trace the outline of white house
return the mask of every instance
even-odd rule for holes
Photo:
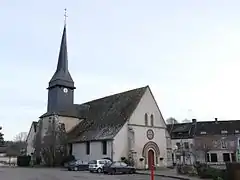
[[[172,165],[171,150],[171,142],[166,125],[156,101],[155,100],[149,86],[147,86],[108,96],[81,104],[74,104],[73,101],[75,86],[68,69],[67,49],[66,30],[65,25],[63,33],[58,62],[57,69],[49,83],[48,92],[48,105],[47,112],[40,117],[42,123],[41,132],[43,137],[46,133],[48,126],[52,119],[57,117],[59,122],[64,123],[69,137],[70,151],[76,158],[84,161],[88,161],[105,157],[109,157],[115,160],[121,160],[121,158],[132,159],[136,167],[141,168],[147,168],[152,165],[159,166],[167,166]],[[28,143],[31,144],[31,137],[28,137]],[[29,146],[28,151],[31,152],[31,146]]]

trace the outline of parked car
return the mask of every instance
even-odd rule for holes
[[[118,161],[117,162],[107,163],[103,166],[103,173],[106,174],[110,174],[125,173],[131,174],[136,172],[136,169],[134,167],[130,166],[129,167],[126,163]]]
[[[69,165],[73,164],[78,160],[71,160],[73,161],[66,162],[64,163],[64,167],[67,168],[69,167]]]
[[[101,159],[99,160],[93,160],[89,162],[89,171],[91,172],[95,172],[102,173],[103,171],[103,167],[106,163],[110,163],[111,161],[108,159]]]
[[[81,171],[88,170],[88,163],[86,162],[84,162],[80,160],[74,160],[76,161],[71,161],[68,165],[68,167],[67,167],[69,171]]]

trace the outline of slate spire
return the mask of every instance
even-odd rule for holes
[[[55,86],[61,86],[75,89],[74,84],[74,82],[69,72],[68,67],[68,60],[67,45],[66,28],[66,23],[64,26],[62,37],[59,54],[57,67],[56,71],[50,81],[48,89],[49,89]]]

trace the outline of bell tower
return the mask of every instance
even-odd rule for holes
[[[66,23],[65,23],[63,31],[58,60],[57,68],[54,74],[49,83],[48,92],[48,99],[47,112],[56,112],[60,110],[62,110],[69,106],[73,105],[74,101],[74,91],[75,87],[74,86],[74,82],[69,72],[68,67],[68,61],[67,46],[66,27]]]

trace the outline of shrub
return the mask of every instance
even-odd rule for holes
[[[31,157],[32,156],[18,156],[17,159],[17,165],[20,166],[24,166],[25,167],[30,165]]]
[[[200,177],[201,178],[212,178],[214,180],[220,180],[225,178],[226,174],[225,170],[218,169],[207,166],[209,165],[204,164],[200,164],[196,166],[198,174]]]

